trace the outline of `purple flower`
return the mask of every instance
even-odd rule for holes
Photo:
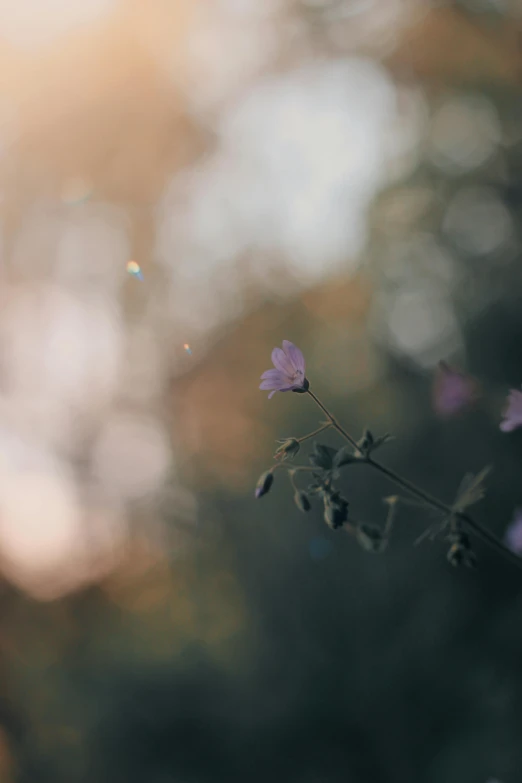
[[[522,391],[516,390],[511,390],[508,399],[507,408],[504,414],[503,413],[504,419],[500,425],[500,429],[504,432],[511,432],[519,427],[522,427]]]
[[[504,540],[507,547],[516,554],[522,555],[522,508],[518,508],[515,512],[513,520],[507,529],[505,535]]]
[[[434,378],[433,391],[433,403],[435,411],[441,417],[450,417],[470,406],[476,401],[478,388],[475,379],[452,368],[443,361],[440,361]]]
[[[265,371],[261,377],[262,382],[259,388],[262,390],[272,390],[269,396],[269,400],[276,391],[307,391],[309,385],[305,375],[305,362],[303,354],[295,345],[285,339],[282,344],[283,348],[274,348],[272,352],[271,358],[275,368]]]

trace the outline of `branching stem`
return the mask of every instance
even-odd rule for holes
[[[361,456],[358,461],[362,462],[385,476],[397,486],[405,490],[411,495],[422,501],[426,505],[438,511],[447,516],[455,515],[455,512],[452,507],[422,489],[407,479],[373,459],[371,456]],[[485,542],[515,565],[522,570],[522,560],[510,550],[493,534],[483,527],[467,514],[460,512],[456,516],[464,523],[478,536]],[[339,423],[312,391],[308,390],[308,394],[327,417],[333,428],[347,441],[354,447],[356,453],[360,453],[357,442]]]

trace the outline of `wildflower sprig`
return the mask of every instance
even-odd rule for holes
[[[287,469],[294,492],[294,501],[301,511],[308,512],[311,507],[310,497],[322,500],[324,520],[331,529],[345,528],[353,534],[360,545],[367,551],[380,554],[386,550],[400,503],[413,504],[439,516],[437,524],[428,527],[416,543],[428,537],[433,539],[442,533],[450,545],[447,558],[453,566],[475,567],[476,559],[472,549],[469,533],[475,534],[496,551],[522,569],[522,560],[492,533],[469,516],[468,508],[484,497],[484,481],[491,468],[486,468],[476,476],[469,474],[464,477],[453,504],[446,504],[375,459],[374,452],[394,438],[388,433],[376,437],[366,428],[358,441],[342,426],[313,392],[305,375],[305,361],[302,352],[289,341],[283,341],[283,349],[275,348],[271,354],[275,369],[264,372],[260,389],[271,390],[270,398],[277,392],[291,391],[308,395],[327,417],[320,427],[307,435],[283,440],[273,456],[279,461],[260,477],[255,494],[258,498],[268,493],[274,483],[274,469],[284,467],[284,461],[293,459],[299,451],[303,442],[328,429],[334,429],[349,445],[337,449],[315,442],[309,458],[310,466],[297,466]],[[388,510],[384,527],[358,521],[349,516],[349,503],[334,483],[340,478],[340,468],[356,464],[365,465],[382,475],[408,494],[409,498],[396,495],[385,498]],[[312,480],[305,491],[297,486],[295,478],[299,472],[310,472]],[[510,397],[511,407],[507,414],[518,425],[518,394]],[[508,428],[503,422],[502,429],[507,432]]]

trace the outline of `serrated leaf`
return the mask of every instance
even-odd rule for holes
[[[374,441],[370,448],[371,453],[376,450],[376,449],[390,441],[395,439],[395,437],[387,432],[385,435],[377,437]]]
[[[313,466],[321,468],[324,470],[331,470],[333,465],[333,459],[337,453],[336,449],[316,443],[314,446],[314,451],[309,457],[310,462]]]

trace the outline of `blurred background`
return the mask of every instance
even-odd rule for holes
[[[268,497],[253,501],[256,478],[271,464],[276,438],[307,434],[322,418],[306,395],[268,395],[257,388],[273,347],[288,338],[304,350],[311,387],[357,438],[365,426],[397,435],[382,460],[450,503],[465,472],[495,465],[477,518],[501,537],[522,499],[522,436],[498,431],[507,390],[522,384],[522,6],[519,0],[33,0],[0,1],[0,783],[234,783],[519,783],[522,779],[522,573],[477,542],[478,571],[451,569],[441,543],[412,544],[429,521],[415,509],[400,514],[388,553],[380,558],[366,553],[347,534],[328,530],[318,507],[305,517],[293,505],[291,487],[282,475]],[[441,358],[480,378],[484,392],[478,405],[466,414],[441,422],[432,408],[432,377]],[[390,486],[383,478],[359,469],[344,474],[342,487],[356,515],[380,524]],[[127,273],[130,260],[140,265],[143,280]],[[335,433],[320,440],[336,446]]]

